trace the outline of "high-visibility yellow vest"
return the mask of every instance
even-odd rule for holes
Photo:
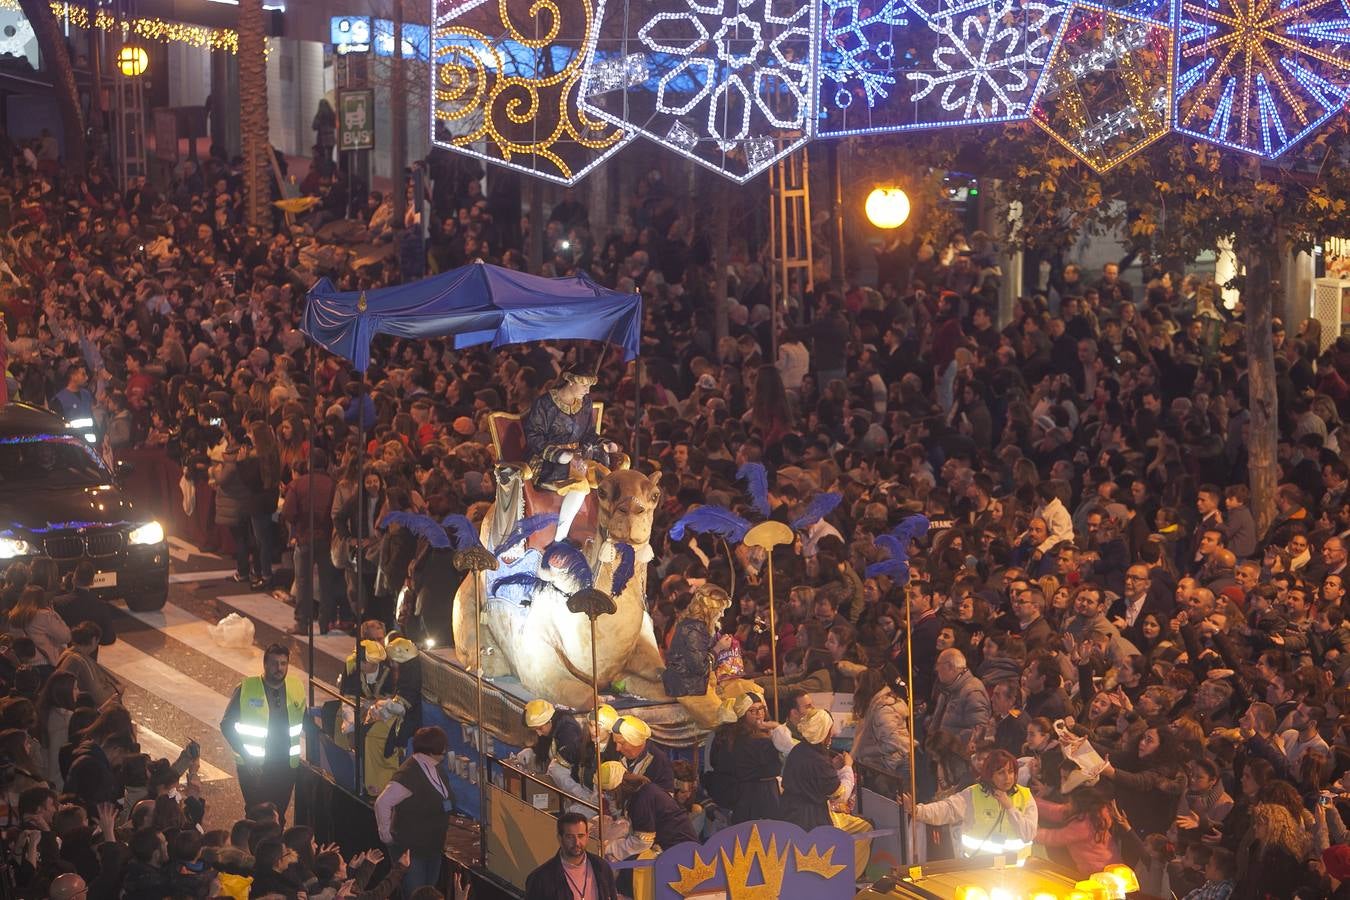
[[[236,763],[257,765],[264,761],[269,734],[270,710],[262,676],[252,676],[241,681],[239,719],[233,724],[244,752],[236,755]],[[302,752],[301,739],[306,706],[303,686],[299,679],[288,675],[285,680],[289,749],[289,763],[292,768],[298,767]]]
[[[1005,812],[995,796],[985,791],[983,787],[977,785],[970,788],[971,812],[970,821],[964,826],[961,840],[963,856],[970,857],[986,855],[1017,854],[1029,848],[1030,843],[1022,839],[1012,818]],[[1017,785],[1011,795],[1012,807],[1021,813],[1036,802],[1027,787]]]

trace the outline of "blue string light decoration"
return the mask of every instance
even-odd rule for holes
[[[1082,4],[1075,6],[1054,57],[1047,68],[1042,96],[1032,114],[1037,123],[1095,171],[1104,172],[1166,135],[1170,129],[1172,32],[1170,27],[1144,17]]]
[[[1350,6],[1339,0],[1174,0],[1177,34],[1175,123],[1178,132],[1207,142],[1272,159],[1278,157],[1343,109],[1350,98]]]
[[[574,184],[635,136],[609,123],[593,119],[577,106],[577,89],[583,67],[583,55],[596,23],[591,0],[472,0],[451,3],[442,0],[437,5],[432,40],[431,138],[434,145],[564,185]]]
[[[641,4],[624,0],[597,0],[597,25],[590,43],[578,97],[583,113],[642,135],[738,182],[746,182],[806,142],[817,3],[792,0],[662,0]]]
[[[909,0],[908,5],[889,0],[873,13],[859,6],[857,0],[822,0],[822,30],[818,60],[816,136],[830,137],[1014,121],[1027,118],[1039,95],[1042,71],[1057,45],[1068,7],[1062,3],[1039,0]]]

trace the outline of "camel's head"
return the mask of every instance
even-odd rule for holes
[[[647,543],[650,539],[654,516],[661,499],[661,492],[657,481],[630,469],[613,471],[598,486],[600,523],[611,540],[635,545]]]

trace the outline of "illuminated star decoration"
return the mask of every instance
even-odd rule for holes
[[[590,0],[562,5],[551,0],[471,0],[438,4],[432,43],[431,140],[438,146],[562,184],[572,185],[634,136],[606,122],[595,120],[577,107],[577,89],[583,67],[583,51],[595,25]]]
[[[745,183],[788,153],[806,143],[816,3],[776,0],[598,0],[596,16],[599,23],[586,56],[589,61],[579,94],[582,110],[622,128],[637,130],[656,142],[736,181]]]
[[[1171,105],[1171,28],[1143,17],[1081,5],[1074,8],[1060,44],[1043,77],[1045,82],[1041,97],[1032,114],[1036,122],[1095,171],[1104,172],[1169,133]]]
[[[1176,0],[1178,32],[1176,99],[1176,130],[1198,139],[1269,158],[1276,158],[1339,112],[1350,98],[1347,71],[1350,61],[1350,9],[1340,0]]]
[[[879,13],[853,21],[843,0],[825,0],[827,17],[820,47],[817,136],[826,137],[1013,121],[1028,117],[1039,93],[1042,72],[1056,45],[1068,7],[1040,0],[981,0],[975,3],[941,0],[937,6],[924,0],[909,0],[911,26],[887,5]],[[832,12],[830,3],[840,2]]]

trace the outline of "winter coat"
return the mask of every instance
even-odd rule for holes
[[[1082,816],[1074,816],[1065,820],[1070,811],[1068,804],[1059,804],[1037,800],[1039,818],[1049,821],[1049,828],[1043,823],[1036,832],[1035,843],[1047,848],[1063,848],[1082,877],[1101,871],[1108,865],[1121,862],[1117,844],[1110,829],[1099,835],[1089,820]]]
[[[119,777],[112,767],[104,751],[97,743],[87,741],[80,744],[75,750],[66,776],[65,791],[75,796],[85,806],[91,817],[97,817],[97,808],[100,803],[116,801],[122,797],[124,789]]]
[[[962,746],[966,745],[973,731],[988,724],[991,717],[991,705],[987,691],[982,682],[967,670],[960,673],[950,685],[938,685],[936,705],[931,720],[930,731],[945,730],[957,736]]]
[[[257,465],[256,460],[252,460],[252,466],[248,467],[249,459],[224,461],[213,469],[213,481],[215,489],[215,522],[227,526],[234,525],[247,520],[255,503],[255,492],[243,470],[251,467],[256,477]],[[251,479],[257,482],[257,488],[261,489],[261,478]]]
[[[666,657],[667,666],[662,677],[664,688],[669,696],[676,697],[701,695],[707,692],[712,661],[712,650],[715,638],[709,631],[705,623],[695,618],[686,618],[677,623]]]
[[[12,637],[27,637],[33,640],[43,664],[55,666],[60,658],[65,647],[71,639],[70,628],[54,609],[39,609],[26,626],[20,627],[10,624],[7,630]]]
[[[877,693],[869,703],[855,741],[855,757],[858,762],[894,775],[908,770],[910,742],[908,723],[908,708],[905,702],[886,689]]]
[[[797,744],[788,755],[783,768],[783,792],[780,804],[780,817],[809,832],[816,827],[833,824],[829,810],[829,799],[840,787],[840,777],[830,758],[828,748],[818,745],[803,742]]]
[[[1172,769],[1148,767],[1147,762],[1135,760],[1132,756],[1116,766],[1112,778],[1119,803],[1135,831],[1142,836],[1166,833],[1173,824],[1186,782],[1184,775]],[[1138,766],[1138,771],[1129,771],[1123,765]]]

